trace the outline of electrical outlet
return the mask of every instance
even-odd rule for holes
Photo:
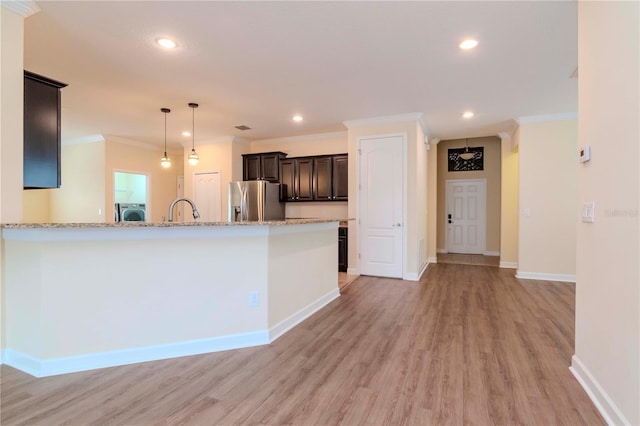
[[[255,291],[249,293],[249,298],[248,305],[252,307],[256,307],[259,306],[259,292]]]

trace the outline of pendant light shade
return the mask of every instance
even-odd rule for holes
[[[475,154],[474,153],[469,151],[468,138],[466,140],[466,145],[465,152],[461,154],[459,154],[459,158],[463,159],[464,160],[469,160],[473,158],[474,158]]]
[[[199,157],[195,150],[195,110],[199,105],[196,103],[189,103],[188,105],[192,110],[192,150],[188,157],[189,164],[193,166],[197,165],[199,161]]]
[[[165,124],[164,125],[164,154],[162,158],[161,159],[161,166],[164,168],[168,168],[171,166],[171,162],[167,154],[167,145],[166,138],[167,134],[166,125],[167,115],[171,110],[168,108],[161,108],[161,112],[163,112],[165,117],[164,120]]]

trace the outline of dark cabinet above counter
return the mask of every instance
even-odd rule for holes
[[[42,188],[59,188],[61,183],[61,89],[68,85],[24,70],[24,147],[23,164],[24,170],[23,185],[25,189]]]
[[[280,177],[279,172],[280,168],[279,166],[280,160],[285,158],[287,154],[282,152],[266,152],[268,153],[245,154],[243,156],[243,181],[264,180],[272,182],[280,182]]]
[[[287,158],[280,161],[280,183],[286,186],[284,199],[288,202],[311,201],[348,201],[348,155],[343,153],[338,155],[330,155]]]
[[[348,154],[341,154],[297,157],[289,157],[283,152],[264,152],[264,153],[243,154],[243,180],[247,181],[256,180],[266,180],[282,184],[282,200],[288,202],[331,201],[348,201]]]

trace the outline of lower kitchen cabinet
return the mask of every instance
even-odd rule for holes
[[[347,272],[348,264],[348,227],[339,227],[338,240],[338,270],[341,272]]]

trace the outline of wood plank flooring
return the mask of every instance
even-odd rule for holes
[[[1,425],[67,424],[150,425],[196,424],[201,425],[261,424],[322,425],[441,425],[513,425],[599,425],[605,423],[568,369],[574,345],[574,284],[516,280],[510,270],[479,266],[431,264],[419,283],[362,276],[346,288],[342,296],[270,345],[37,379],[7,366],[1,366]]]

